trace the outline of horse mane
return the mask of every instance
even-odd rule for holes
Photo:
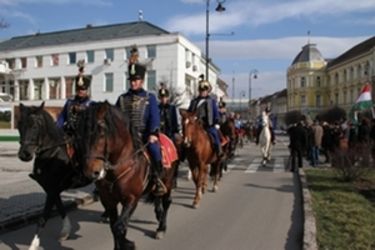
[[[118,119],[125,125],[127,130],[129,131],[129,121],[127,117],[123,115],[123,114],[117,107],[110,104],[110,103],[106,101],[104,102],[98,102],[92,103],[88,109],[86,109],[82,116],[82,119],[84,126],[80,125],[79,124],[78,129],[82,135],[83,134],[87,135],[86,138],[86,142],[90,145],[94,140],[96,136],[99,132],[99,126],[97,126],[98,119],[97,114],[105,109],[105,114],[104,112],[103,118],[105,125],[107,129],[108,135],[112,137],[117,135],[117,127],[114,121]]]

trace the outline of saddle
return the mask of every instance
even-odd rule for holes
[[[172,140],[164,134],[163,133],[159,133],[159,140],[161,149],[162,159],[162,163],[163,167],[168,169],[172,167],[173,162],[174,162],[178,159],[178,155],[177,150]],[[150,157],[149,153],[145,150],[144,154],[147,160],[150,162]]]

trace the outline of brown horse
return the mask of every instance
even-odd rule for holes
[[[163,179],[165,185],[168,191],[164,196],[157,197],[152,194],[152,182],[148,182],[150,169],[148,160],[144,155],[147,146],[143,145],[137,148],[135,143],[133,143],[132,136],[129,130],[129,122],[120,110],[106,102],[99,102],[90,106],[84,114],[86,119],[85,123],[78,125],[85,141],[81,146],[86,149],[83,155],[85,175],[93,179],[97,180],[97,185],[101,202],[105,208],[110,220],[110,225],[114,240],[115,249],[135,249],[134,242],[127,240],[126,236],[129,220],[136,207],[138,202],[143,194],[148,194],[148,201],[153,201],[155,214],[159,224],[155,237],[158,239],[162,238],[166,231],[166,223],[168,209],[171,203],[171,193],[174,171],[174,167],[165,169]],[[122,212],[118,215],[117,206],[120,202],[122,206]]]
[[[227,165],[229,160],[234,157],[235,147],[236,134],[234,120],[230,118],[227,118],[220,126],[220,131],[222,135],[227,141],[222,147],[223,149],[224,155],[221,160],[220,174],[220,178],[222,175],[222,171],[227,171]]]
[[[213,192],[217,191],[220,171],[220,158],[216,154],[212,145],[210,136],[205,130],[194,112],[189,112],[185,110],[179,110],[182,117],[183,138],[184,140],[185,152],[193,178],[193,180],[196,186],[196,191],[192,207],[197,208],[202,196],[208,185],[208,165],[211,164],[211,169],[210,174],[213,180]]]

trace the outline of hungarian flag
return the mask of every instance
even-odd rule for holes
[[[374,110],[372,108],[373,106],[371,92],[371,85],[368,83],[363,87],[361,92],[352,108],[350,112],[350,116],[352,117],[352,122],[356,124],[358,121],[358,112],[371,109],[372,114],[373,112],[373,117],[375,118]]]
[[[371,85],[368,83],[363,87],[361,92],[354,105],[351,110],[358,111],[371,109],[373,104],[372,102],[371,89]]]

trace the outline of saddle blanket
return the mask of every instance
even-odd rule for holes
[[[172,140],[168,138],[165,134],[161,133],[159,134],[159,138],[162,154],[162,163],[165,168],[171,168],[174,161],[178,160],[178,156],[176,148]]]

